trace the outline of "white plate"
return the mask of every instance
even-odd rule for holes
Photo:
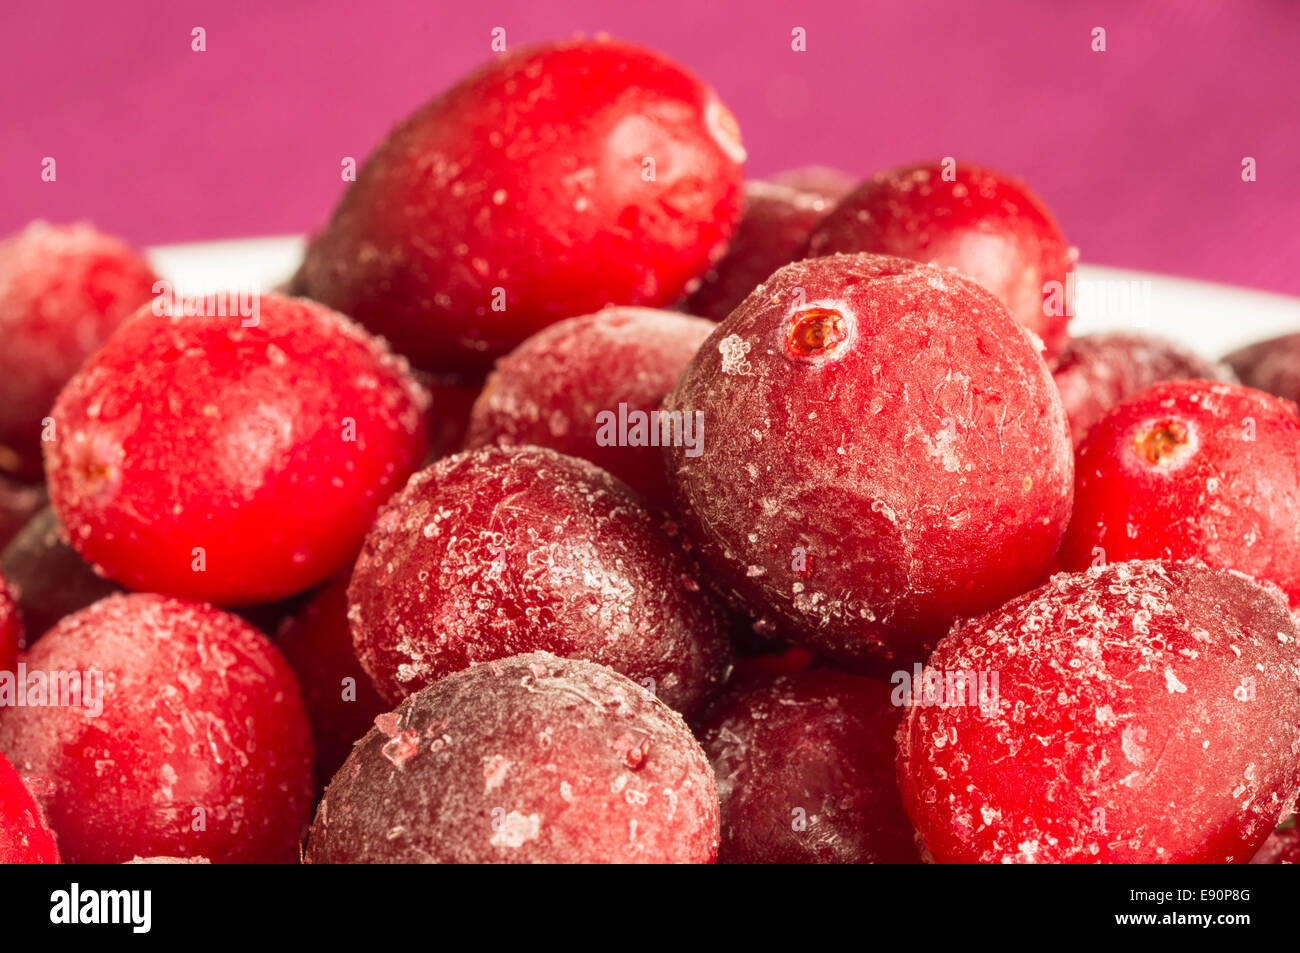
[[[1070,327],[1074,334],[1136,328],[1181,342],[1207,357],[1218,357],[1242,345],[1285,333],[1300,332],[1300,298],[1162,275],[1084,264],[1078,266],[1077,314]],[[300,262],[306,240],[300,236],[275,237],[155,247],[148,254],[158,272],[184,293],[203,293],[216,290],[265,291],[287,279]]]

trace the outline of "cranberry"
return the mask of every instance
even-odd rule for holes
[[[1300,549],[1296,545],[1300,514],[1300,415],[1293,404],[1242,386],[1183,380],[1155,385],[1111,409],[1090,431],[1078,452],[1074,512],[1060,553],[1063,569],[1080,569],[1105,561],[1153,558],[1174,560],[1195,559],[1214,567],[1236,569],[1278,584],[1292,600],[1300,599]]]
[[[1068,308],[1055,306],[1066,292],[1066,277],[1073,267],[1073,253],[1047,207],[1020,180],[971,164],[938,162],[909,166],[873,176],[840,202],[811,233],[806,251],[812,256],[840,252],[870,252],[893,255],[956,268],[993,292],[1008,308],[1013,316],[1041,339],[1049,356],[1059,352],[1067,339]]]
[[[499,361],[471,415],[466,444],[469,449],[491,444],[506,446],[533,444],[590,460],[630,485],[657,506],[667,506],[668,495],[659,445],[665,433],[658,410],[685,366],[714,327],[711,322],[666,311],[616,306],[592,315],[563,320],[536,334]]]
[[[800,258],[803,247],[813,227],[830,209],[833,201],[822,195],[764,182],[746,183],[743,213],[725,256],[703,276],[698,287],[682,303],[683,310],[715,320],[723,320],[760,283],[778,268]]]
[[[46,419],[61,388],[122,321],[153,296],[156,277],[141,255],[124,243],[85,224],[59,226],[36,221],[22,231],[0,242],[0,403],[0,469],[29,479],[41,475],[41,438],[47,435]]]
[[[87,363],[61,394],[54,410],[55,440],[46,447],[51,501],[79,554],[125,586],[233,605],[272,601],[308,588],[340,571],[353,558],[377,508],[419,464],[425,452],[427,394],[411,379],[406,363],[346,319],[313,302],[263,295],[255,325],[239,317],[156,314],[145,308]]]
[[[4,755],[0,754],[0,864],[59,863],[60,859],[54,836],[38,803],[17,772]]]
[[[349,592],[349,614],[358,655],[382,695],[392,702],[466,666],[523,652],[547,651],[605,664],[650,688],[669,705],[688,714],[698,710],[722,682],[728,662],[727,621],[704,594],[675,543],[626,486],[592,464],[540,447],[485,448],[450,457],[417,474],[380,514],[357,561]]]
[[[9,580],[23,618],[28,642],[32,643],[63,618],[118,590],[116,584],[98,575],[65,540],[63,531],[52,508],[47,506],[34,517],[0,554],[0,569]]]
[[[0,575],[0,673],[14,671],[18,657],[18,652],[23,643],[23,621],[10,584],[4,575]]]
[[[312,750],[309,727],[294,676],[267,638],[235,617],[211,607],[151,594],[113,595],[64,620],[40,640],[25,660],[28,674],[25,705],[0,707],[0,748],[22,774],[50,777],[53,786],[46,809],[65,861],[75,863],[120,863],[137,856],[204,856],[216,862],[293,862],[310,811]],[[68,684],[75,673],[80,691],[54,704],[54,682]],[[45,703],[38,704],[32,686],[38,673],[52,684]]]
[[[274,642],[297,677],[310,719],[316,750],[316,776],[318,785],[323,786],[342,764],[354,743],[369,731],[375,717],[387,709],[356,657],[347,617],[348,576],[341,576],[323,587],[303,609],[283,625]]]
[[[1062,397],[1076,446],[1081,443],[1088,430],[1114,405],[1156,383],[1182,379],[1201,379],[1235,383],[1236,379],[1230,368],[1204,359],[1176,343],[1146,334],[1125,332],[1107,332],[1072,338],[1053,364],[1053,376]]]
[[[904,812],[894,774],[894,734],[901,712],[890,703],[890,686],[872,679],[821,669],[782,677],[747,690],[728,694],[713,708],[698,735],[715,771],[721,804],[722,819],[719,863],[918,863],[912,827]]]
[[[0,476],[0,549],[6,546],[39,510],[48,503],[48,495],[43,484],[25,485]]]
[[[1300,824],[1298,824],[1296,815],[1292,815],[1271,834],[1251,860],[1250,864],[1300,864]]]
[[[899,730],[899,777],[905,806],[935,861],[953,863],[1246,863],[1265,840],[1300,786],[1300,698],[1296,624],[1279,601],[1244,577],[1188,563],[1137,562],[1055,577],[1045,586],[984,617],[961,623],[938,647],[927,665],[927,694],[912,685],[912,703]],[[996,675],[995,687],[973,703],[972,676]]]
[[[824,166],[813,165],[788,170],[770,177],[771,183],[805,192],[811,192],[833,201],[837,201],[852,191],[858,183],[854,177],[841,170]]]
[[[446,370],[487,369],[493,360],[554,320],[594,312],[607,304],[668,305],[721,255],[739,214],[743,150],[735,120],[710,89],[673,61],[638,46],[606,39],[581,39],[505,56],[470,76],[402,123],[367,161],[326,227],[311,243],[299,280],[306,293],[362,321],[421,367]]]
[[[1235,351],[1224,358],[1225,362],[1235,370],[1244,384],[1300,404],[1300,332],[1263,341]]]
[[[670,476],[685,525],[720,590],[800,641],[847,664],[922,656],[955,617],[989,610],[1038,581],[1058,545],[1071,504],[1072,456],[1065,416],[1049,373],[1027,334],[989,293],[956,273],[901,259],[862,254],[816,259],[785,266],[760,287],[707,339],[664,406],[670,411],[704,415],[703,452],[696,456],[668,447]]]
[[[718,846],[718,799],[709,762],[681,718],[638,685],[600,665],[535,653],[494,661],[452,674],[406,699],[396,711],[376,718],[376,726],[355,748],[326,791],[310,833],[305,858],[307,863],[664,862],[712,863]]]

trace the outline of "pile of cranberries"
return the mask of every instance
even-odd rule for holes
[[[365,163],[283,293],[260,294],[253,314],[163,293],[142,255],[87,225],[32,224],[0,247],[0,862],[872,862],[1291,862],[1300,758],[1300,334],[1245,349],[1218,363],[1140,332],[1071,337],[1060,299],[1077,257],[1049,210],[1019,179],[949,158],[877,173],[858,185],[828,168],[745,182],[739,125],[712,90],[669,58],[619,41],[582,39],[502,56],[406,118]]]

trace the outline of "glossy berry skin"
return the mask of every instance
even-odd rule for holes
[[[665,408],[705,415],[703,453],[691,458],[676,446],[666,449],[670,479],[685,527],[719,590],[779,629],[779,633],[852,666],[921,658],[954,618],[988,610],[1038,582],[1058,545],[1071,504],[1072,456],[1061,400],[1029,336],[988,292],[957,274],[903,259],[869,255],[844,255],[796,263],[779,270],[715,329],[681,377]]]
[[[96,574],[93,569],[65,540],[63,531],[52,508],[47,506],[34,517],[0,554],[0,569],[10,581],[10,586],[24,621],[27,644],[31,644],[63,618],[120,589],[116,584]]]
[[[46,464],[52,503],[75,549],[108,576],[128,587],[233,605],[273,601],[306,589],[343,569],[354,556],[379,505],[418,467],[425,453],[427,394],[413,380],[405,363],[354,324],[312,301],[262,295],[257,325],[243,328],[241,317],[159,315],[146,308],[120,329],[69,384],[55,405],[56,440],[48,445]]]
[[[812,232],[805,252],[812,257],[840,252],[869,252],[898,256],[955,268],[994,293],[1018,320],[1041,339],[1049,357],[1059,352],[1067,340],[1068,309],[1056,306],[1073,265],[1073,254],[1060,228],[1045,205],[1018,179],[967,163],[957,163],[946,178],[943,163],[924,163],[874,175],[841,201]],[[1055,281],[1056,299],[1045,295],[1044,285]]]
[[[19,649],[23,642],[23,625],[21,616],[10,584],[4,576],[0,574],[0,672],[14,672]]]
[[[650,444],[649,432],[639,437],[633,429],[640,413],[647,422],[712,329],[712,322],[672,312],[630,307],[611,307],[592,315],[563,320],[536,334],[500,360],[471,413],[465,447],[537,445],[591,461],[633,487],[658,508],[669,504],[660,448]],[[616,426],[621,404],[626,405],[627,437],[620,445]]]
[[[246,623],[213,607],[150,594],[113,595],[68,618],[42,637],[25,660],[29,673],[102,672],[102,714],[94,715],[93,690],[83,694],[82,705],[0,708],[0,749],[22,774],[49,777],[52,791],[45,807],[65,861],[73,863],[122,863],[136,856],[204,856],[215,862],[292,863],[310,812],[312,748],[307,719],[293,674],[268,640]]]
[[[1259,342],[1233,352],[1225,357],[1224,361],[1236,371],[1242,383],[1293,402],[1300,403],[1300,333],[1294,333]]]
[[[873,679],[822,669],[779,677],[750,689],[726,694],[710,712],[698,735],[715,771],[722,811],[722,838],[718,859],[720,863],[919,863],[913,829],[903,810],[894,771],[894,734],[902,711],[891,704],[889,686]]]
[[[128,245],[85,224],[60,226],[38,221],[0,242],[0,395],[0,470],[24,478],[40,478],[43,424],[59,392],[83,362],[110,336],[117,326],[154,295],[155,274],[142,256]]]
[[[60,859],[54,836],[38,803],[18,773],[5,757],[0,753],[0,864],[60,863]]]
[[[608,39],[580,39],[503,56],[454,86],[397,127],[363,166],[324,230],[312,242],[298,280],[308,295],[356,318],[424,369],[487,371],[493,359],[557,319],[594,312],[607,304],[667,306],[720,256],[740,214],[743,152],[735,120],[708,87],[668,58],[636,46]]]
[[[1300,598],[1300,548],[1296,544],[1300,515],[1300,415],[1293,404],[1242,386],[1183,380],[1155,385],[1113,408],[1090,431],[1078,453],[1074,512],[1061,549],[1061,566],[1070,571],[1098,563],[1142,559],[1198,560],[1217,568],[1234,569],[1277,584],[1294,603]]]
[[[493,661],[450,675],[406,699],[394,712],[379,717],[374,728],[355,748],[326,791],[310,833],[305,856],[307,863],[712,863],[718,847],[718,799],[709,762],[680,716],[635,683],[599,664],[535,653]]]
[[[721,685],[729,660],[726,619],[705,594],[678,544],[627,487],[592,464],[540,447],[486,448],[449,457],[416,474],[382,511],[355,566],[349,591],[349,615],[358,656],[383,697],[393,702],[468,665],[531,651],[546,651],[605,664],[652,690],[670,706],[689,714],[699,710]]]
[[[905,806],[934,860],[943,863],[1247,863],[1294,799],[1300,776],[1300,660],[1297,627],[1280,600],[1242,576],[1188,563],[1134,562],[1053,577],[1048,584],[985,616],[956,625],[927,663],[937,677],[962,672],[997,673],[994,705],[951,704],[947,693],[909,708],[899,731],[899,779]]]
[[[325,585],[300,612],[283,624],[275,639],[275,644],[297,677],[310,721],[316,750],[316,777],[318,786],[323,787],[343,763],[355,742],[369,731],[376,716],[388,710],[356,657],[347,616],[348,576],[342,576]]]
[[[782,266],[798,259],[813,227],[832,207],[833,201],[823,195],[759,181],[746,183],[743,213],[724,257],[700,279],[699,286],[681,303],[682,310],[716,321],[726,318],[754,288]]]
[[[1236,384],[1236,377],[1228,366],[1204,359],[1177,343],[1147,334],[1126,332],[1106,332],[1072,338],[1052,365],[1053,375],[1068,416],[1075,445],[1080,444],[1087,432],[1111,407],[1154,384],[1170,380],[1199,379]]]

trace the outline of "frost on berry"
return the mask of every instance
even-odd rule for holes
[[[1292,805],[1300,778],[1300,694],[1295,690],[1300,669],[1296,623],[1277,596],[1243,576],[1189,563],[1128,562],[1080,573],[1055,575],[1046,585],[985,616],[957,624],[927,662],[931,671],[992,670],[1000,675],[997,707],[915,706],[908,709],[898,733],[899,779],[905,805],[929,852],[940,862],[1013,862],[1246,863]]]
[[[382,729],[379,725],[357,744],[327,790],[310,833],[305,858],[308,863],[472,863],[493,862],[618,863],[713,862],[718,844],[718,803],[713,774],[703,752],[680,716],[634,683],[599,664],[535,653],[495,660],[453,673],[405,699]]]

